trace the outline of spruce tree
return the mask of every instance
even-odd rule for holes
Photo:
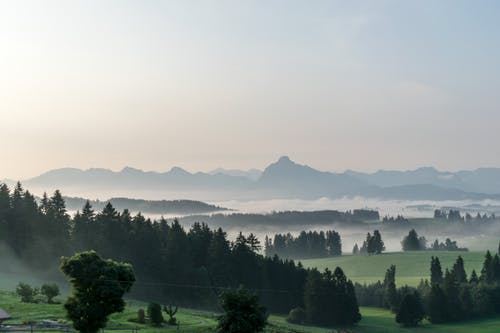
[[[464,262],[461,256],[458,256],[458,257],[452,269],[452,273],[454,276],[454,278],[458,284],[462,284],[467,282],[467,275],[464,268]]]
[[[443,275],[440,262],[438,257],[431,256],[431,266],[430,270],[431,274],[431,285],[441,284],[443,280]]]
[[[376,254],[379,254],[385,251],[385,245],[383,241],[380,233],[379,230],[375,230],[373,235],[374,241],[373,239],[374,245],[374,249]]]
[[[360,254],[359,253],[359,251],[358,244],[356,243],[353,248],[352,253],[354,255]]]
[[[394,312],[397,308],[399,304],[398,303],[398,295],[395,282],[396,266],[392,264],[389,269],[387,269],[384,280],[384,285],[385,289],[384,296],[384,305],[389,309]]]
[[[435,323],[444,323],[447,319],[447,302],[446,297],[444,293],[439,284],[432,284],[428,304],[428,318],[430,322]]]
[[[480,280],[484,282],[489,284],[493,282],[494,278],[493,268],[492,264],[493,260],[492,256],[489,250],[485,253],[485,258],[483,263],[483,267],[482,267]]]
[[[474,269],[471,273],[471,278],[470,276],[469,283],[471,284],[475,284],[479,283],[479,278],[475,270]]]
[[[445,295],[446,301],[446,307],[447,319],[453,321],[457,321],[462,317],[464,310],[460,301],[459,295],[460,293],[460,289],[453,273],[446,269],[443,282],[443,291]]]
[[[423,320],[424,316],[424,310],[419,296],[417,292],[406,294],[403,298],[396,317],[396,322],[408,327],[418,326],[416,325]]]

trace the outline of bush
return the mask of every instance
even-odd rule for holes
[[[139,309],[137,313],[137,322],[143,324],[146,322],[145,317],[145,311],[143,309]]]
[[[245,289],[239,288],[240,289],[225,291],[221,296],[221,306],[224,312],[218,319],[218,325],[217,330],[221,333],[252,333],[261,332],[267,324],[266,308],[259,305],[259,301],[256,295]]]
[[[290,311],[286,320],[287,320],[287,322],[295,324],[301,324],[305,322],[306,318],[306,314],[305,310],[299,307],[297,308],[295,308]]]
[[[47,303],[52,304],[53,302],[53,298],[59,295],[60,293],[58,285],[54,283],[50,284],[44,284],[42,285],[40,290],[42,295],[46,296],[47,300]]]
[[[147,311],[149,319],[150,324],[153,326],[161,326],[161,325],[164,321],[162,314],[161,306],[159,304],[155,303],[149,303],[148,306]]]
[[[32,303],[34,302],[34,298],[36,294],[36,290],[34,289],[28,284],[20,282],[16,288],[16,292],[21,298],[21,302],[28,303]]]

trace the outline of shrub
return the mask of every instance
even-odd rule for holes
[[[53,302],[53,298],[59,295],[60,293],[58,285],[54,283],[50,284],[44,284],[42,285],[40,290],[42,295],[46,296],[47,300],[47,303],[52,304]]]
[[[20,282],[16,288],[16,292],[21,298],[21,302],[30,303],[34,302],[35,290],[28,284]]]
[[[139,309],[137,313],[137,322],[143,324],[146,322],[145,317],[145,311],[143,309]]]
[[[148,306],[147,311],[149,319],[150,324],[153,326],[161,326],[161,325],[164,321],[162,314],[161,306],[159,304],[155,303],[149,303]]]
[[[295,324],[301,324],[305,322],[306,318],[306,314],[305,310],[299,307],[297,308],[295,308],[290,311],[286,320],[287,320],[287,322]]]
[[[218,319],[218,325],[217,330],[221,333],[252,333],[261,332],[267,324],[266,308],[259,305],[258,297],[254,294],[243,288],[238,288],[240,289],[225,291],[221,296],[221,306],[224,312]]]

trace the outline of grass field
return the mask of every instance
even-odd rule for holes
[[[439,252],[429,251],[415,251],[413,252],[407,252],[385,253],[378,255],[345,255],[340,257],[303,260],[302,263],[305,267],[315,267],[321,270],[328,268],[333,270],[338,266],[342,268],[347,276],[355,282],[366,283],[376,282],[378,280],[383,280],[386,269],[392,264],[396,265],[396,283],[400,286],[404,285],[417,286],[421,278],[429,278],[431,256],[435,256],[439,257],[443,270],[448,267],[451,268],[457,257],[461,255],[464,260],[466,270],[469,275],[474,268],[479,275],[481,269],[485,252],[447,252],[443,251]]]
[[[433,333],[498,333],[500,326],[500,318],[486,319],[461,323],[451,324],[433,325],[426,321],[422,323],[419,327],[413,328],[404,328],[397,324],[394,319],[394,315],[385,309],[371,308],[364,307],[361,311],[363,318],[360,323],[353,327],[345,328],[346,332],[361,333],[422,333],[426,332]],[[330,328],[325,328],[309,326],[293,325],[286,322],[284,317],[278,316],[270,316],[270,322],[279,324],[281,327],[290,329],[291,331],[309,333],[328,333],[334,331]]]
[[[418,328],[403,328],[395,323],[393,314],[386,310],[373,308],[360,308],[363,318],[360,323],[353,327],[345,328],[348,332],[361,333],[403,333],[407,332],[418,333],[430,332],[441,333],[499,333],[500,318],[494,318],[455,324],[435,325],[425,322]],[[216,325],[215,314],[209,312],[181,309],[176,316],[181,323],[180,328],[169,326],[158,328],[128,322],[128,318],[134,318],[139,307],[145,308],[144,304],[134,302],[128,304],[124,312],[111,316],[108,327],[127,327],[131,329],[135,327],[140,328],[140,332],[149,333],[166,333],[170,332],[189,333],[207,333],[216,331]],[[7,311],[14,318],[7,323],[20,323],[31,320],[35,321],[44,319],[59,320],[64,320],[65,316],[62,304],[22,304],[12,292],[0,291],[0,307]],[[268,320],[269,324],[265,332],[270,333],[331,333],[336,331],[332,328],[287,324],[285,316],[271,315]]]

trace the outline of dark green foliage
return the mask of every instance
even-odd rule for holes
[[[223,229],[212,230],[204,223],[196,223],[188,231],[177,221],[168,222],[164,219],[152,221],[139,214],[133,216],[126,210],[119,212],[108,202],[102,204],[103,209],[96,213],[88,201],[72,219],[68,216],[62,194],[56,191],[52,196],[44,195],[38,204],[30,193],[17,184],[12,192],[4,185],[0,185],[0,239],[19,257],[23,264],[50,271],[56,271],[61,256],[68,256],[76,252],[94,250],[101,256],[132,264],[138,280],[154,282],[150,284],[137,284],[133,291],[133,298],[145,300],[168,300],[176,305],[213,309],[217,303],[218,292],[225,288],[233,288],[241,284],[258,291],[258,295],[263,304],[273,312],[286,313],[293,308],[304,305],[304,289],[307,272],[302,266],[291,260],[284,260],[277,257],[265,257],[259,254],[259,241],[255,235],[241,235],[239,243],[231,244]],[[340,243],[334,246],[335,234],[325,233],[324,251],[333,253],[340,250]],[[303,220],[304,214],[283,213],[278,216]],[[330,213],[306,214],[311,219],[317,217],[325,219],[332,217]],[[346,213],[344,217],[351,220],[355,213]],[[325,244],[329,234],[333,243]],[[201,288],[192,288],[193,284]]]
[[[20,282],[17,286],[16,289],[16,294],[20,296],[21,298],[21,302],[27,303],[31,303],[34,302],[34,298],[36,295],[35,290],[28,284]]]
[[[309,231],[302,231],[296,238],[289,233],[285,234],[276,234],[272,241],[268,238],[266,239],[265,246],[265,250],[266,256],[270,256],[278,255],[279,257],[296,259],[317,258],[338,256],[342,254],[342,244],[340,234],[333,230],[325,232]]]
[[[147,308],[147,312],[149,320],[149,323],[153,326],[161,326],[164,321],[163,315],[162,314],[162,310],[160,305],[156,303],[149,303]]]
[[[466,283],[467,281],[467,275],[465,271],[464,264],[464,262],[461,256],[458,256],[458,257],[452,269],[452,273],[455,280],[458,284]]]
[[[53,298],[59,295],[60,293],[58,285],[54,283],[50,283],[52,284],[43,284],[40,289],[41,294],[47,297],[47,303],[51,304],[52,302],[53,304]]]
[[[459,298],[460,290],[458,283],[455,279],[455,276],[447,269],[446,269],[442,287],[445,295],[447,314],[447,321],[457,321],[462,318],[464,310],[462,306]]]
[[[479,277],[478,277],[476,272],[474,269],[471,274],[471,276],[469,282],[471,284],[477,284],[479,281]]]
[[[428,305],[428,319],[433,323],[444,323],[447,319],[447,304],[445,295],[439,284],[433,284],[431,287],[431,291],[429,296]]]
[[[445,243],[441,242],[441,243],[436,239],[433,244],[431,248],[434,251],[468,251],[468,249],[459,247],[458,246],[456,241],[452,241],[450,238],[446,238]]]
[[[146,322],[146,318],[144,309],[139,309],[137,313],[137,322],[141,324],[144,324]]]
[[[408,235],[404,237],[403,241],[401,242],[403,250],[404,251],[413,251],[424,250],[426,249],[425,244],[425,239],[423,238],[419,238],[417,232],[413,229],[411,229]]]
[[[441,284],[443,280],[443,275],[441,265],[438,257],[431,257],[431,266],[430,271],[431,285]]]
[[[399,310],[396,316],[396,322],[401,324],[407,327],[417,326],[419,322],[423,321],[424,315],[424,310],[419,296],[417,292],[413,292],[404,296],[399,307]]]
[[[480,280],[488,284],[496,283],[500,283],[500,258],[498,254],[496,254],[493,257],[490,252],[487,251],[481,272]]]
[[[305,310],[302,308],[298,307],[291,310],[290,311],[287,317],[287,322],[295,324],[301,324],[305,323],[307,318],[307,314]]]
[[[366,240],[364,241],[362,246],[359,252],[361,253],[372,254],[379,254],[385,251],[385,246],[380,233],[378,230],[375,230],[373,234],[367,233]]]
[[[98,256],[96,252],[90,251],[76,254],[69,258],[62,257],[61,271],[68,277],[72,287],[72,294],[67,300],[64,306],[67,312],[68,317],[73,323],[74,328],[83,333],[94,333],[105,326],[108,316],[113,313],[123,311],[125,304],[122,298],[124,294],[129,291],[135,280],[134,274],[131,265],[110,260],[105,260]]]
[[[235,290],[226,291],[222,293],[220,302],[224,312],[218,319],[218,325],[217,330],[221,333],[255,333],[260,332],[263,330],[267,323],[266,309],[259,305],[259,301],[257,295],[253,294],[247,290],[240,287],[239,289]]]
[[[384,301],[384,306],[394,312],[398,308],[399,304],[399,300],[398,295],[396,288],[395,276],[396,274],[396,269],[395,265],[391,265],[390,269],[387,269],[386,274],[384,280],[385,291],[384,296],[385,294]]]
[[[350,325],[358,322],[361,318],[353,285],[351,281],[347,279],[341,269],[338,266],[333,274],[327,269],[323,274],[314,269],[309,271],[304,294],[304,301],[307,319],[308,323],[320,325]]]

